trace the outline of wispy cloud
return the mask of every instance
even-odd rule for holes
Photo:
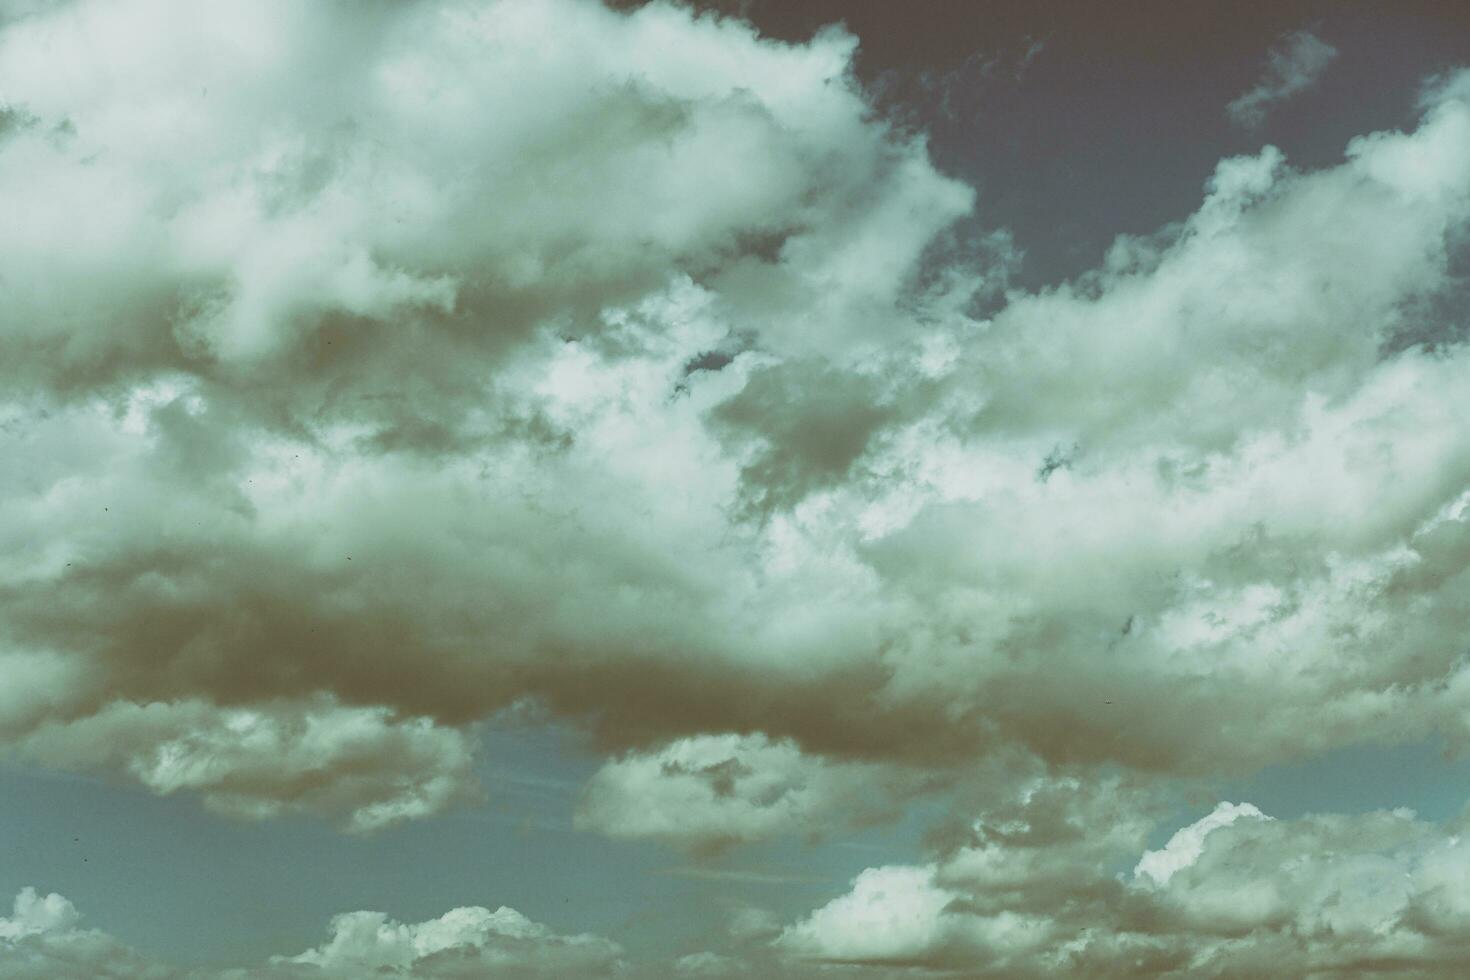
[[[1316,83],[1325,69],[1338,55],[1337,49],[1308,31],[1300,30],[1284,36],[1270,50],[1266,69],[1254,86],[1227,106],[1227,113],[1236,124],[1249,128],[1257,127],[1273,107]]]
[[[801,884],[822,883],[832,881],[828,877],[793,874],[752,869],[732,869],[684,865],[660,869],[656,873],[664,876],[700,880],[747,884]]]

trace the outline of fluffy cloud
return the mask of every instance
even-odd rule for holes
[[[1267,818],[1254,805],[1247,803],[1237,804],[1222,802],[1209,814],[1192,824],[1177,831],[1160,850],[1145,852],[1134,869],[1134,877],[1146,877],[1163,886],[1178,871],[1195,863],[1201,855],[1205,840],[1212,831],[1230,825],[1242,817]]]
[[[182,974],[162,964],[151,961],[104,933],[79,926],[80,915],[70,901],[55,892],[41,897],[34,888],[26,887],[16,895],[11,917],[0,917],[0,977],[4,980],[93,980],[100,976],[129,980],[168,980]]]
[[[1469,863],[1460,833],[1399,811],[1272,820],[1246,803],[1225,804],[1156,845],[1182,783],[1366,741],[1469,740],[1470,359],[1459,269],[1470,228],[1470,75],[1428,88],[1416,127],[1355,138],[1338,166],[1300,173],[1275,148],[1220,162],[1192,216],[1152,235],[1121,238],[1092,273],[1036,293],[995,294],[1012,256],[997,232],[982,264],[945,235],[972,210],[973,190],[935,171],[922,138],[880,119],[850,71],[855,41],[839,29],[780,45],[741,23],[658,1],[623,14],[587,0],[296,4],[77,0],[7,5],[0,25],[0,751],[51,767],[113,771],[247,819],[306,811],[363,833],[472,800],[475,723],[508,705],[533,703],[588,731],[612,757],[584,788],[579,827],[701,851],[885,816],[934,781],[948,780],[963,813],[935,830],[924,862],[869,868],[840,896],[783,929],[753,909],[731,928],[735,949],[693,953],[667,965],[678,976],[946,969],[979,976],[1263,976],[1327,971],[1450,976],[1466,959]],[[322,946],[225,976],[600,976],[626,969],[612,940],[556,933],[510,909],[463,908],[417,924],[362,910],[336,917]],[[186,976],[86,927],[66,899],[24,891],[0,926],[0,977]],[[1299,33],[1231,113],[1247,125],[1320,74],[1332,48]]]
[[[947,941],[947,924],[942,915],[956,895],[933,884],[933,867],[893,866],[867,869],[853,881],[851,891],[814,912],[811,916],[784,932],[780,940],[785,947],[837,961],[911,960],[941,948]]]
[[[1336,48],[1307,31],[1303,30],[1286,35],[1270,50],[1268,68],[1254,86],[1227,106],[1227,112],[1233,122],[1246,127],[1255,127],[1263,121],[1268,111],[1277,104],[1312,86],[1338,53]]]
[[[16,896],[12,917],[0,919],[0,978],[7,980],[91,980],[103,976],[125,980],[308,980],[314,978],[398,977],[431,980],[492,976],[510,978],[589,978],[625,975],[623,953],[619,945],[593,934],[560,934],[510,908],[461,907],[421,923],[401,923],[379,912],[359,911],[333,917],[329,941],[296,956],[278,956],[258,965],[220,970],[185,969],[146,958],[101,931],[79,927],[80,914],[69,900],[55,893],[43,897],[28,886]]]
[[[577,827],[624,839],[653,838],[698,851],[715,850],[732,843],[759,840],[782,834],[817,836],[842,823],[877,819],[895,810],[894,797],[919,785],[919,780],[900,771],[858,763],[834,763],[803,755],[791,741],[771,742],[763,736],[725,735],[678,739],[655,753],[632,754],[606,764],[585,786],[576,819]]]
[[[296,956],[276,958],[272,965],[293,976],[315,977],[358,977],[363,975],[425,978],[491,976],[512,978],[609,976],[621,973],[621,950],[616,944],[595,935],[561,935],[505,906],[492,912],[482,907],[457,908],[436,919],[414,924],[396,922],[378,912],[353,912],[333,918],[329,942]]]
[[[966,844],[928,865],[872,868],[856,877],[850,891],[786,928],[774,945],[794,962],[887,964],[899,972],[953,969],[967,976],[1269,976],[1372,972],[1397,977],[1456,976],[1470,950],[1465,923],[1470,897],[1464,874],[1467,851],[1460,826],[1429,825],[1407,810],[1271,820],[1250,804],[1221,804],[1215,811],[1177,832],[1163,850],[1145,853],[1132,876],[1107,870],[1124,853],[1122,840],[1106,841],[1105,824],[1089,824],[1094,852],[1113,861],[1072,860],[1067,881],[1027,861],[1027,841]],[[1052,786],[1075,795],[1081,787]]]
[[[142,704],[114,701],[94,714],[64,722],[43,724],[20,740],[19,753],[44,764],[67,769],[117,768],[162,795],[185,789],[199,792],[207,808],[233,816],[258,819],[293,810],[343,817],[346,830],[365,832],[437,812],[474,792],[469,743],[462,732],[435,726],[426,718],[395,720],[382,708],[347,708],[330,703],[280,704],[224,709],[194,701]]]
[[[804,963],[856,963],[925,969],[983,970],[997,976],[1025,976],[1063,969],[1067,961],[1056,956],[1080,931],[1110,924],[1130,902],[1123,885],[1107,871],[1119,858],[1142,847],[1163,802],[1150,787],[1114,777],[1099,779],[1017,773],[1005,788],[994,790],[970,823],[938,836],[936,861],[920,866],[900,865],[869,869],[855,878],[850,891],[785,928],[772,944],[795,968]]]
[[[1344,165],[1319,173],[1292,174],[1275,151],[1221,163],[1203,207],[1168,240],[1120,243],[1109,265],[1077,283],[1013,301],[952,357],[939,413],[931,413],[888,436],[893,470],[910,476],[903,489],[875,498],[863,515],[874,523],[858,550],[881,577],[888,602],[903,594],[929,614],[895,639],[883,656],[894,672],[886,693],[913,692],[942,703],[952,719],[1018,738],[1054,761],[1120,760],[1145,769],[1211,771],[1313,752],[1353,738],[1415,738],[1436,727],[1461,737],[1460,652],[1451,623],[1464,612],[1457,583],[1470,458],[1455,421],[1468,364],[1452,323],[1438,325],[1433,344],[1402,345],[1401,333],[1423,313],[1416,299],[1453,286],[1446,264],[1467,215],[1470,111],[1455,95],[1437,100],[1418,131],[1357,139]]]
[[[0,91],[8,105],[0,141],[0,205],[10,217],[0,241],[0,355],[8,396],[0,416],[6,458],[0,608],[7,672],[20,682],[0,695],[0,736],[38,758],[117,765],[163,791],[190,786],[232,812],[344,811],[354,827],[433,811],[461,793],[464,743],[456,729],[529,693],[579,713],[602,708],[601,692],[642,690],[651,671],[672,671],[671,691],[702,685],[707,671],[744,672],[744,644],[710,648],[708,624],[759,616],[764,543],[726,521],[739,467],[705,429],[703,414],[781,350],[812,358],[878,339],[933,233],[968,209],[973,192],[930,168],[923,144],[876,122],[847,71],[854,39],[832,31],[798,47],[759,40],[749,26],[657,4],[627,16],[588,2],[427,3],[367,8],[214,2],[181,22],[167,4],[132,0],[13,8],[0,28]],[[254,749],[301,727],[357,732],[294,749],[302,764],[271,776]],[[841,614],[767,627],[772,661]],[[69,743],[121,724],[130,749],[84,752]],[[683,729],[663,709],[624,741]],[[155,759],[183,754],[185,777]],[[381,776],[363,776],[369,754],[384,760]],[[400,761],[433,783],[412,787]],[[763,354],[742,354],[758,332]]]
[[[855,290],[879,296],[905,269],[891,263],[895,235],[911,237],[910,252],[969,203],[969,190],[934,176],[919,147],[890,141],[844,75],[854,41],[832,32],[801,48],[760,43],[750,28],[658,5],[624,17],[587,2],[438,3],[302,9],[286,3],[210,3],[181,23],[166,3],[67,3],[12,20],[0,42],[0,88],[24,124],[7,134],[0,183],[10,221],[5,244],[9,371],[56,384],[92,385],[171,366],[272,387],[313,374],[319,399],[331,377],[357,376],[358,397],[424,369],[443,382],[458,355],[482,360],[547,317],[578,333],[603,305],[658,287],[673,269],[760,277],[766,250],[791,254],[805,276],[768,276],[794,290],[828,284],[846,302]]]

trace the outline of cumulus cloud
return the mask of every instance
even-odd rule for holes
[[[1162,886],[1178,871],[1195,863],[1201,855],[1206,838],[1213,830],[1229,826],[1241,817],[1266,818],[1254,805],[1247,803],[1237,804],[1223,801],[1209,814],[1192,824],[1177,831],[1160,850],[1145,852],[1134,869],[1134,877],[1147,877]]]
[[[892,866],[867,869],[852,882],[852,889],[781,934],[780,943],[790,949],[837,961],[908,961],[940,949],[947,941],[948,922],[942,916],[956,894],[933,884],[933,867]]]
[[[267,962],[226,969],[190,969],[147,958],[100,931],[79,926],[80,914],[71,902],[55,892],[44,897],[28,886],[16,896],[12,917],[0,917],[0,978],[7,980],[93,980],[102,976],[124,980],[307,980],[313,978],[401,977],[427,980],[492,976],[510,978],[589,978],[626,975],[622,949],[610,940],[590,934],[560,934],[510,908],[461,907],[420,923],[401,923],[380,912],[360,911],[337,915],[329,925],[330,937],[324,944],[294,956],[274,956]]]
[[[1467,956],[1464,827],[1431,825],[1404,811],[1273,820],[1246,802],[1170,823],[1181,784],[1364,742],[1469,741],[1470,355],[1459,279],[1470,222],[1470,74],[1428,87],[1415,126],[1355,138],[1339,165],[1304,173],[1275,148],[1219,162],[1192,216],[1150,235],[1120,238],[1095,271],[1038,292],[998,295],[1015,252],[998,230],[980,268],[945,236],[975,205],[974,190],[936,170],[922,137],[884,121],[853,77],[854,38],[834,28],[796,45],[763,39],[748,25],[659,1],[622,13],[585,0],[343,5],[209,0],[186,19],[162,0],[8,4],[0,23],[0,691],[0,752],[48,767],[117,773],[239,818],[310,812],[364,833],[473,800],[476,723],[510,704],[531,704],[588,731],[610,758],[587,782],[575,816],[580,829],[700,852],[890,817],[914,794],[948,782],[962,809],[931,833],[926,860],[868,868],[840,895],[784,928],[758,909],[740,912],[723,947],[669,961],[674,975],[827,975],[843,967],[1006,976],[1264,976],[1328,971],[1451,976]],[[365,910],[337,916],[323,945],[224,976],[601,976],[631,970],[616,943],[474,906],[414,924]],[[0,925],[0,977],[186,976],[82,925],[69,901],[26,890]],[[1298,32],[1230,112],[1244,126],[1313,82],[1336,52]]]
[[[895,811],[895,797],[920,786],[920,777],[871,764],[831,762],[805,755],[789,740],[773,742],[761,735],[680,738],[654,753],[637,753],[609,762],[586,783],[576,816],[576,826],[616,838],[660,840],[697,851],[712,851],[733,843],[760,840],[786,833],[817,837],[844,823],[874,821]]]
[[[745,671],[743,643],[710,649],[709,622],[745,620],[764,544],[725,519],[741,466],[706,429],[703,415],[779,352],[821,358],[880,338],[933,233],[968,210],[973,192],[933,171],[922,142],[877,122],[847,71],[854,39],[832,30],[801,46],[760,41],[751,27],[661,4],[623,15],[589,2],[431,3],[361,8],[215,2],[182,23],[165,3],[46,4],[15,11],[0,30],[0,90],[8,106],[0,148],[0,201],[10,217],[0,243],[5,448],[2,616],[7,667],[20,684],[0,694],[3,737],[38,757],[111,762],[163,791],[190,786],[226,810],[343,810],[354,827],[438,810],[464,780],[462,726],[528,694],[585,713],[589,692],[641,690],[652,672],[671,671],[670,691],[702,684],[707,670]],[[382,728],[435,782],[411,788],[390,750],[375,789],[355,761],[350,789],[324,789],[357,752],[333,750],[272,777],[231,740],[264,744],[301,703],[336,705],[333,727]],[[41,742],[116,724],[125,716],[135,752],[50,750]],[[782,647],[821,632],[824,615],[767,630]],[[663,705],[632,740],[679,730]],[[184,751],[186,778],[146,760]],[[826,472],[793,460],[793,480]],[[673,652],[701,651],[688,672]]]
[[[1033,874],[1022,856],[1030,844],[989,841],[987,857],[977,863],[975,843],[950,850],[932,864],[867,869],[855,879],[850,890],[786,928],[774,945],[794,963],[868,963],[913,971],[953,970],[968,976],[1268,976],[1361,973],[1398,977],[1457,976],[1467,953],[1464,827],[1428,824],[1406,810],[1271,820],[1250,804],[1221,804],[1215,811],[1177,832],[1163,850],[1144,853],[1133,875],[1108,871],[1125,852],[1121,838],[1098,848],[1114,861],[1071,861],[1072,877],[1065,881],[1039,866]],[[1101,846],[1106,824],[1092,823],[1086,833]]]
[[[378,912],[352,912],[333,918],[329,942],[296,956],[275,958],[273,965],[295,975],[289,968],[302,967],[301,976],[342,977],[379,976],[423,978],[489,976],[513,978],[610,976],[621,973],[622,949],[607,939],[587,934],[561,935],[505,906],[493,911],[482,907],[457,908],[438,918],[419,923],[399,923]]]
[[[1322,73],[1338,54],[1337,49],[1308,31],[1300,30],[1284,36],[1269,51],[1267,68],[1255,85],[1227,105],[1227,113],[1233,122],[1248,129],[1258,126],[1272,108],[1315,84]]]
[[[60,894],[52,893],[42,896],[33,887],[25,887],[15,896],[11,917],[0,917],[0,977],[4,980],[91,980],[103,976],[125,980],[166,980],[182,976],[181,972],[143,956],[105,933],[80,926],[80,915],[74,905]]]
[[[1085,780],[1070,776],[1035,775],[1018,779],[981,808],[980,816],[942,838],[937,860],[924,865],[897,865],[865,870],[853,881],[851,890],[789,926],[774,940],[774,947],[794,962],[830,962],[965,970],[981,966],[997,975],[1025,975],[1068,938],[1067,923],[1108,921],[1108,909],[1122,898],[1119,884],[1105,872],[1116,857],[1140,846],[1153,824],[1148,817],[1157,804],[1148,788],[1117,779]]]
[[[1207,771],[1318,751],[1341,739],[1417,737],[1436,725],[1459,738],[1459,650],[1450,627],[1462,603],[1445,585],[1461,571],[1425,559],[1463,526],[1467,459],[1448,411],[1465,365],[1460,345],[1397,345],[1415,297],[1449,287],[1450,228],[1463,227],[1469,187],[1447,160],[1470,152],[1470,115],[1458,97],[1438,102],[1414,134],[1384,133],[1354,141],[1343,166],[1315,173],[1293,174],[1275,150],[1221,163],[1202,207],[1168,243],[1134,250],[1077,283],[1011,301],[953,361],[942,415],[929,414],[892,435],[888,444],[910,478],[902,490],[869,499],[864,515],[875,523],[857,549],[883,579],[885,599],[906,595],[929,612],[884,653],[894,673],[887,692],[923,691],[957,717],[1002,730],[1056,761],[1123,760],[1146,770]],[[1432,563],[1449,578],[1414,574]]]

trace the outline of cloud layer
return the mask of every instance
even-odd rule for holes
[[[940,831],[932,862],[873,868],[758,955],[788,971],[834,961],[1082,974],[1442,967],[1460,953],[1463,896],[1435,867],[1460,867],[1459,837],[1400,813],[1268,821],[1242,804],[1148,849],[1178,786],[1356,744],[1470,738],[1470,681],[1463,650],[1470,568],[1470,378],[1461,277],[1470,218],[1470,75],[1427,87],[1414,126],[1357,137],[1336,166],[1300,172],[1275,148],[1220,161],[1192,215],[1151,235],[1120,238],[1091,273],[1036,293],[1005,292],[1006,235],[968,249],[955,224],[974,215],[976,192],[935,169],[922,136],[882,119],[853,76],[854,38],[834,28],[798,45],[763,40],[746,24],[659,2],[622,14],[584,0],[370,4],[208,3],[76,2],[6,8],[0,35],[0,459],[0,749],[41,766],[114,772],[244,819],[306,811],[366,833],[475,799],[476,724],[511,704],[536,704],[610,753],[581,796],[578,826],[619,839],[652,839],[697,852],[893,816],[913,794],[944,785],[970,809]],[[463,909],[416,926],[361,912],[336,919],[330,941],[271,970],[447,970],[612,971],[622,954],[609,940],[554,934],[508,910]],[[24,964],[103,948],[58,899],[25,898],[0,935]],[[1248,122],[1320,73],[1332,49],[1298,34],[1234,112]],[[740,958],[711,950],[681,960],[685,975],[740,970]]]

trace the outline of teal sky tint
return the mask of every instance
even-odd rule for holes
[[[316,819],[293,817],[252,824],[213,816],[186,794],[161,798],[129,785],[8,765],[0,766],[0,893],[13,894],[28,885],[66,895],[84,912],[87,924],[123,937],[139,949],[176,962],[220,967],[260,961],[271,954],[300,952],[325,940],[328,920],[343,910],[372,909],[406,922],[432,919],[459,905],[509,906],[562,932],[615,935],[635,959],[656,961],[720,945],[731,913],[742,906],[763,908],[787,922],[840,893],[855,874],[871,865],[914,860],[937,803],[919,803],[896,825],[837,832],[819,844],[796,841],[752,845],[699,861],[652,843],[615,843],[571,828],[577,789],[601,762],[561,729],[487,730],[480,774],[490,790],[488,803],[362,838],[345,836]]]
[[[1310,0],[1251,5],[1248,17],[1238,3],[1140,4],[997,3],[976,5],[961,17],[925,17],[885,0],[707,0],[711,8],[744,10],[772,36],[804,39],[822,24],[840,20],[864,38],[857,65],[865,78],[928,131],[938,163],[981,188],[980,224],[1010,228],[1026,257],[1014,280],[1026,289],[1050,285],[1095,267],[1117,234],[1146,234],[1191,214],[1218,160],[1275,143],[1295,167],[1316,168],[1340,162],[1346,142],[1359,134],[1411,124],[1423,79],[1463,64],[1470,55],[1470,17],[1450,5],[1400,4],[1355,4]],[[1329,38],[1340,54],[1316,85],[1275,109],[1252,131],[1233,126],[1220,108],[1249,86],[1260,71],[1264,52],[1280,35],[1306,26]]]
[[[1357,746],[1329,752],[1312,759],[1286,765],[1270,766],[1247,778],[1225,784],[1218,795],[1225,800],[1252,802],[1268,815],[1290,819],[1309,813],[1356,813],[1407,806],[1427,821],[1444,822],[1459,815],[1470,798],[1470,757],[1450,754],[1442,743],[1435,741],[1393,746]]]
[[[89,925],[123,936],[141,950],[194,965],[231,966],[320,944],[331,916],[346,909],[376,909],[405,922],[434,918],[455,905],[511,906],[562,931],[616,935],[636,960],[655,961],[721,945],[731,912],[742,906],[763,908],[787,922],[842,892],[851,878],[867,867],[922,860],[924,831],[943,813],[943,799],[919,799],[898,824],[837,833],[819,844],[794,841],[749,846],[697,861],[653,843],[610,843],[570,827],[578,786],[601,762],[564,731],[548,728],[487,732],[481,774],[492,790],[488,804],[362,838],[343,836],[317,820],[293,816],[258,825],[213,817],[188,796],[158,797],[128,785],[7,765],[0,768],[0,893],[14,893],[28,884],[67,895],[84,911]],[[1408,806],[1426,820],[1443,821],[1458,815],[1470,793],[1470,760],[1448,758],[1439,744],[1355,747],[1220,784],[1212,799],[1254,803],[1268,815],[1288,819],[1318,812],[1354,813]],[[1183,808],[1149,836],[1153,848],[1214,807],[1212,802]]]

